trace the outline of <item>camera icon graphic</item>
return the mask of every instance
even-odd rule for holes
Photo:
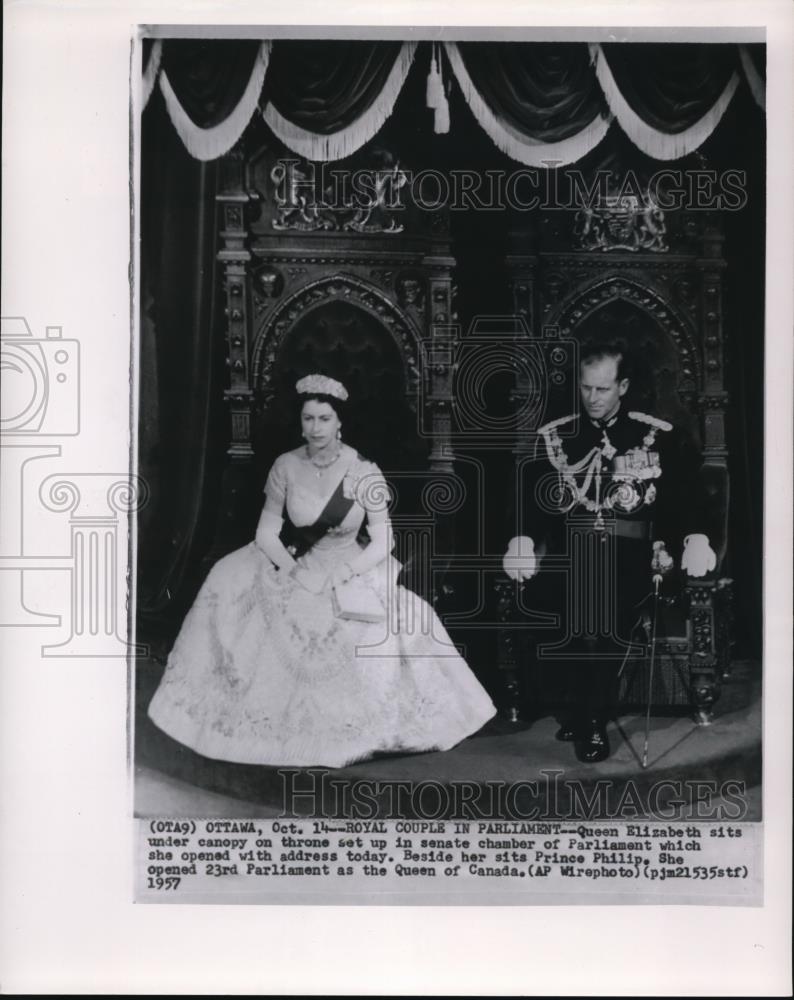
[[[78,340],[62,338],[62,327],[47,327],[45,339],[34,337],[26,320],[21,317],[3,317],[0,323],[0,378],[2,382],[2,398],[0,402],[0,436],[68,436],[79,434],[80,420],[79,367],[80,361]]]
[[[558,408],[570,413],[577,406],[576,371],[578,356],[578,342],[572,338],[564,338],[557,327],[543,327],[540,335],[534,335],[522,315],[481,315],[473,318],[464,334],[458,326],[435,327],[423,344],[425,380],[423,387],[425,398],[421,413],[425,423],[430,424],[434,410],[444,409],[449,412],[449,432],[452,440],[511,445],[535,431],[549,419],[548,414]],[[429,434],[431,426],[422,426],[422,431]]]
[[[0,322],[0,378],[3,400],[0,409],[0,510],[0,628],[51,628],[68,625],[68,634],[40,647],[42,657],[126,657],[144,649],[130,642],[126,630],[128,584],[125,563],[129,518],[148,501],[148,486],[141,478],[124,473],[52,471],[50,463],[60,458],[65,445],[51,439],[80,433],[80,342],[62,337],[62,327],[46,327],[46,338],[36,338],[23,317],[1,317]],[[40,610],[43,594],[48,603],[54,591],[36,585],[45,572],[50,577],[58,570],[68,575],[67,616]],[[47,551],[53,540],[41,515],[44,511],[67,520],[68,545]]]

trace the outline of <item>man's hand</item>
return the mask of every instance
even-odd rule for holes
[[[533,540],[526,536],[518,536],[511,539],[506,553],[503,559],[503,568],[508,577],[518,582],[522,582],[531,579],[537,572],[537,558],[535,554]]]
[[[702,534],[687,535],[684,541],[684,548],[681,563],[682,568],[692,577],[702,577],[715,568],[716,564],[716,555],[710,545],[708,537]]]

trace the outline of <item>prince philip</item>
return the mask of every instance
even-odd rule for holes
[[[609,757],[608,719],[614,714],[618,674],[627,657],[637,651],[629,640],[657,581],[677,563],[682,572],[699,578],[715,567],[716,558],[706,533],[704,496],[699,477],[701,458],[686,437],[669,422],[627,405],[632,377],[631,360],[624,341],[616,340],[583,344],[579,367],[580,412],[558,418],[539,428],[535,458],[518,501],[517,534],[510,541],[503,561],[506,574],[518,583],[533,580],[525,601],[552,615],[561,628],[550,641],[548,631],[537,635],[536,660],[554,669],[563,680],[564,706],[556,739],[573,742],[578,760],[594,764]]]

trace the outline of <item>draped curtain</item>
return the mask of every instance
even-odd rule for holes
[[[536,43],[528,47],[521,43],[506,43],[498,46],[488,43],[476,42],[457,45],[469,75],[477,84],[479,91],[494,113],[499,114],[516,129],[529,136],[547,142],[553,142],[568,138],[582,130],[596,118],[608,114],[603,97],[594,86],[588,49],[581,44]]]
[[[477,121],[499,148],[513,159],[531,166],[568,164],[579,160],[602,141],[609,127],[611,116],[593,75],[587,46],[574,44],[534,43],[506,43],[498,46],[488,43],[449,43],[445,50],[455,77]]]
[[[701,146],[720,121],[739,83],[737,49],[732,46],[677,44],[663,44],[590,46],[598,81],[622,129],[642,152],[656,159],[669,160],[682,158]]]
[[[170,40],[145,41],[142,52],[141,265],[140,471],[150,483],[153,501],[139,515],[139,608],[149,616],[163,614],[176,620],[190,601],[197,560],[211,545],[227,440],[223,395],[224,363],[216,253],[216,161],[238,141],[253,118],[259,118],[287,148],[314,161],[339,159],[366,144],[392,114],[405,135],[427,126],[417,119],[423,108],[396,104],[409,73],[429,73],[426,105],[435,111],[436,130],[451,132],[452,151],[467,150],[473,119],[448,121],[449,103],[460,120],[463,100],[490,141],[519,163],[552,167],[575,162],[620,130],[646,154],[663,161],[685,155],[707,140],[728,149],[715,159],[726,167],[747,167],[756,179],[752,205],[763,203],[763,171],[755,151],[763,148],[764,45],[608,45],[529,43],[425,43],[403,42],[214,41]],[[733,527],[741,552],[762,538],[758,489],[762,455],[751,443],[761,441],[763,413],[757,402],[762,381],[763,214],[755,211],[725,214],[732,273],[743,275],[726,310],[734,376],[731,390]],[[730,571],[756,574],[755,561],[740,554],[741,566]],[[761,592],[754,581],[742,583],[742,600]],[[472,251],[478,269],[488,265]]]
[[[274,47],[267,83],[268,100],[263,110],[265,120],[271,129],[290,149],[312,160],[338,160],[352,153],[376,134],[392,111],[414,56],[415,43],[341,41],[329,46],[326,42],[307,41],[279,44]]]
[[[454,80],[479,124],[503,153],[524,164],[560,166],[578,161],[602,141],[614,122],[646,154],[660,160],[676,160],[699,148],[718,124],[743,80],[759,107],[764,108],[764,45],[640,43],[634,44],[447,42],[430,50],[431,43],[383,41],[272,41],[165,40],[145,44],[142,91],[144,107],[159,83],[171,121],[191,157],[212,161],[230,149],[257,113],[287,148],[315,162],[346,158],[371,139],[392,113],[411,66],[419,54],[429,70],[427,105],[436,111],[436,132],[450,129],[447,99]]]
[[[141,275],[139,472],[150,486],[151,500],[139,516],[138,602],[140,611],[150,618],[173,611],[173,598],[190,599],[183,588],[194,558],[214,526],[206,524],[208,493],[217,488],[225,448],[222,394],[223,345],[217,336],[215,205],[217,164],[198,161],[189,155],[171,127],[162,100],[153,100],[142,125],[141,204]]]
[[[206,40],[202,41],[174,41],[164,46],[160,60],[160,86],[171,121],[189,153],[195,158],[203,161],[216,159],[231,148],[247,127],[257,106],[268,64],[270,49],[269,42]]]

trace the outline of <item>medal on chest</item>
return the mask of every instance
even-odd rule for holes
[[[601,440],[581,459],[575,462],[569,460],[558,432],[559,425],[572,418],[564,418],[541,429],[549,458],[559,477],[557,494],[560,502],[556,505],[561,514],[580,507],[595,515],[594,527],[599,530],[605,530],[604,512],[628,514],[653,503],[656,497],[656,487],[653,481],[662,474],[659,452],[654,447],[657,432],[661,429],[669,429],[671,425],[643,414],[628,414],[635,419],[642,417],[649,425],[640,445],[621,453],[609,438],[608,428],[603,428]]]

